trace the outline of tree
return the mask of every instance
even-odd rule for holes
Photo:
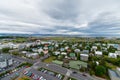
[[[11,48],[3,48],[2,51],[4,53],[8,53],[10,49]]]
[[[103,76],[106,72],[106,68],[104,66],[98,65],[100,66],[96,66],[95,70],[95,74],[98,76]]]

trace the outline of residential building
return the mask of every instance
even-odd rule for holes
[[[84,61],[88,61],[88,59],[89,55],[87,54],[80,54],[80,59]]]
[[[117,58],[117,54],[115,53],[110,53],[107,55],[111,58]]]
[[[109,69],[108,72],[109,75],[111,80],[120,80],[120,71],[118,70],[113,70]]]
[[[12,55],[4,54],[0,54],[0,68],[5,68],[12,65],[13,64],[13,60],[11,56]]]
[[[103,53],[100,51],[95,51],[95,55],[98,56],[102,56]]]

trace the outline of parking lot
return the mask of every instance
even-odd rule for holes
[[[38,70],[32,68],[28,71],[24,71],[23,74],[31,78],[32,79],[37,80],[51,80],[49,79],[54,80],[63,80],[64,76],[58,73],[56,73],[52,71],[42,68]],[[43,79],[41,79],[41,78],[42,78]]]
[[[15,59],[13,61],[13,65],[9,66],[5,68],[0,68],[0,74],[9,70],[13,69],[22,63],[22,62]]]
[[[64,77],[65,76],[59,73],[54,72],[50,70],[44,68],[40,68],[39,71],[45,74],[47,74],[54,77],[59,78],[57,79],[62,80]]]

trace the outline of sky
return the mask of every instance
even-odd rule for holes
[[[120,0],[2,0],[0,3],[0,33],[11,33],[30,34],[60,34],[79,35],[120,35]]]

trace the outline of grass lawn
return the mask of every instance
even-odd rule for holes
[[[54,60],[55,61],[51,61],[54,63],[60,65],[64,64],[63,63],[62,61]]]
[[[87,63],[82,61],[70,61],[69,65],[70,65],[71,68],[75,69],[79,69],[80,66],[87,68]]]
[[[56,60],[56,57],[52,56],[48,58],[43,61],[43,62],[47,63],[51,63],[55,58]]]
[[[25,76],[22,77],[17,79],[18,80],[31,80],[29,77]]]

